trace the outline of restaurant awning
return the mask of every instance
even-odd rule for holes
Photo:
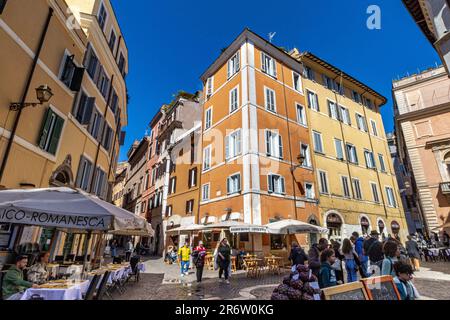
[[[27,189],[7,190],[0,191],[0,223],[8,223],[47,227],[53,227],[61,229],[81,230],[90,231],[113,231],[118,233],[141,232],[149,235],[153,234],[153,230],[145,219],[105,201],[102,200],[81,190],[64,187],[56,188]]]
[[[203,229],[205,227],[202,225],[193,224],[193,225],[186,226],[182,226],[177,228],[171,229],[166,230],[166,233],[173,234],[188,234],[195,231],[199,231]]]
[[[312,233],[328,233],[328,229],[318,226],[306,223],[301,221],[290,219],[286,219],[264,225],[267,227],[269,233],[274,234],[291,234]]]

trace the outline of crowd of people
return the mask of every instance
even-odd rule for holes
[[[421,240],[417,235],[409,235],[404,247],[398,236],[392,237],[383,237],[380,242],[380,234],[375,230],[365,237],[361,236],[355,231],[350,238],[344,239],[342,243],[333,240],[329,241],[322,237],[318,242],[312,245],[307,254],[297,243],[293,242],[289,258],[293,265],[303,265],[307,262],[313,274],[318,278],[320,288],[325,288],[356,281],[373,276],[388,275],[392,276],[400,294],[403,300],[412,300],[417,299],[419,295],[411,280],[414,272],[420,270]],[[344,280],[344,269],[347,276]]]

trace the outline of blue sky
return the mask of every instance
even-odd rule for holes
[[[344,0],[340,1],[326,0],[234,1],[236,0],[220,1],[203,0],[192,2],[177,0],[163,1],[147,0],[112,0],[129,50],[130,68],[127,83],[131,98],[129,106],[128,125],[125,129],[127,133],[125,145],[121,150],[121,160],[125,160],[127,150],[133,141],[142,137],[151,119],[160,106],[171,101],[174,93],[181,89],[192,92],[201,89],[200,74],[218,57],[221,49],[225,47],[246,27],[266,38],[269,32],[277,32],[272,43],[289,49],[297,47],[302,51],[310,51],[383,94],[389,101],[382,109],[384,124],[387,131],[393,130],[393,118],[391,88],[393,79],[433,66],[439,61],[439,57],[414,22],[400,0]],[[366,12],[369,5],[378,5],[381,9],[381,30],[369,30],[366,26],[366,21],[369,16]]]

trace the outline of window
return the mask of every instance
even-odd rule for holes
[[[166,207],[166,217],[168,217],[172,216],[172,210],[173,212],[172,207],[171,205],[170,205]]]
[[[203,157],[203,169],[204,171],[210,169],[211,165],[211,146],[207,146],[209,147],[204,148]]]
[[[212,107],[210,107],[210,108],[206,110],[205,115],[205,130],[209,129],[210,127],[211,129],[212,121]]]
[[[303,166],[306,167],[312,167],[311,158],[310,154],[309,145],[301,143],[301,154],[304,158]]]
[[[379,164],[380,162],[380,168],[381,172],[386,172],[386,169],[384,160],[384,156],[382,154],[378,154]]]
[[[261,67],[262,71],[273,77],[276,77],[277,75],[276,68],[276,64],[275,60],[271,57],[264,53],[262,53],[261,56],[262,65]]]
[[[353,183],[355,195],[355,199],[362,200],[362,195],[360,183],[359,179],[355,178],[353,178]]]
[[[172,177],[171,179],[170,177],[169,184],[169,194],[173,194],[176,193],[176,181],[177,181],[176,177]]]
[[[376,122],[374,120],[370,120],[372,129],[372,133],[374,136],[378,136],[378,132]]]
[[[148,190],[149,188],[150,179],[150,175],[149,171],[146,171],[145,179],[144,182],[144,186],[145,190]]]
[[[388,204],[390,207],[397,207],[396,201],[393,189],[390,187],[386,187],[386,192],[387,196]]]
[[[120,113],[120,111],[118,107],[119,99],[118,101],[118,96],[116,92],[112,87],[111,90],[112,92],[111,97],[111,101],[109,105],[109,107],[114,114],[116,118],[117,118]]]
[[[116,42],[116,35],[113,29],[111,31],[109,43],[108,43],[111,50],[112,51],[114,51],[115,46]]]
[[[373,200],[374,202],[378,203],[380,202],[378,192],[377,185],[378,184],[370,182],[372,183],[370,183],[372,192]]]
[[[102,146],[108,151],[110,150],[112,142],[113,132],[113,131],[109,125],[105,123],[104,138],[103,136]]]
[[[106,10],[103,4],[101,4],[98,16],[98,22],[101,29],[102,30],[104,30],[105,24],[106,24],[107,14]]]
[[[269,88],[265,87],[265,106],[266,110],[273,111],[271,112],[276,112],[276,98],[275,91]]]
[[[278,133],[268,130],[267,129],[265,133],[266,143],[266,154],[273,157],[282,159],[283,157],[283,149],[282,138]]]
[[[227,178],[227,194],[232,194],[237,193],[241,191],[241,185],[240,187],[241,182],[241,178],[240,174],[235,174]]]
[[[339,119],[339,115],[336,103],[331,101],[328,101],[328,109],[330,118],[338,120]]]
[[[304,66],[304,71],[303,73],[305,78],[309,79],[310,80],[315,81],[315,76],[314,72],[310,67],[306,66]]]
[[[347,158],[349,162],[354,164],[358,164],[358,160],[357,153],[355,146],[351,144],[347,144],[346,146],[347,154]]]
[[[227,72],[228,79],[230,78],[239,71],[240,67],[240,52],[238,51],[228,62],[228,74]]]
[[[103,67],[100,67],[99,70],[97,85],[97,86],[101,93],[104,98],[107,99],[109,93],[110,85],[110,80],[105,72]]]
[[[327,76],[326,75],[322,75],[323,81],[323,85],[330,90],[333,90],[334,89],[333,85],[333,81]]]
[[[85,191],[88,191],[89,186],[90,182],[91,176],[92,163],[86,158],[83,156],[81,156],[80,164],[79,164],[77,176],[76,181],[76,187],[80,188]]]
[[[340,107],[341,115],[342,122],[348,125],[352,125],[351,124],[350,114],[348,109],[342,106],[338,106]]]
[[[305,183],[305,197],[308,199],[313,199],[315,198],[314,187],[312,183]]]
[[[90,44],[88,44],[88,45],[85,57],[84,65],[86,68],[87,72],[90,76],[93,81],[94,80],[97,73],[97,70],[100,64],[98,59]]]
[[[125,76],[125,58],[122,52],[121,51],[119,58],[118,66],[121,73],[124,78]]]
[[[84,73],[85,68],[79,68],[75,65],[74,61],[74,55],[68,56],[70,55],[64,55],[64,63],[60,78],[60,79],[70,90],[78,92],[81,87],[82,78]]]
[[[301,78],[299,74],[295,72],[293,72],[293,86],[294,90],[299,91],[297,92],[302,92],[302,87]]]
[[[322,139],[322,134],[318,132],[314,131],[313,132],[313,137],[314,147],[314,151],[320,153],[324,153]]]
[[[357,92],[353,90],[352,91],[352,97],[353,101],[358,102],[356,103],[361,103],[361,95]]]
[[[368,150],[364,150],[364,153],[366,165],[367,168],[372,168],[370,169],[376,168],[375,163],[374,157],[372,152]]]
[[[99,142],[101,142],[101,136],[104,120],[102,114],[96,109],[92,118],[92,120],[89,125],[88,130],[92,136],[93,137]]]
[[[214,77],[211,77],[207,79],[206,90],[206,94],[208,99],[213,93],[214,88]]]
[[[43,121],[40,136],[38,146],[43,150],[55,156],[58,146],[64,123],[64,119],[59,116],[50,108],[48,108]]]
[[[204,184],[202,187],[202,201],[206,201],[210,199],[210,184],[208,183],[209,184]]]
[[[317,94],[313,93],[314,92],[307,91],[308,103],[308,107],[313,110],[319,112],[320,110],[319,105],[318,98]]]
[[[234,87],[229,93],[229,109],[230,113],[231,113],[238,109],[239,104],[239,100],[238,87]]]
[[[306,118],[306,114],[304,106],[301,105],[297,103],[296,105],[297,115],[297,121],[298,123],[306,126],[307,125]]]
[[[341,180],[343,191],[343,196],[347,198],[349,198],[351,197],[349,185],[348,178],[347,176],[341,176]]]
[[[327,173],[319,170],[318,172],[319,174],[319,179],[320,193],[324,194],[328,194],[329,192],[328,186]]]
[[[238,156],[241,152],[241,131],[240,129],[233,132],[225,137],[225,156],[227,160],[234,157]]]
[[[367,129],[366,120],[365,122],[365,117],[357,113],[356,112],[356,116],[357,126],[359,130],[366,132],[368,131]]]
[[[373,108],[373,104],[372,100],[365,97],[363,97],[363,104],[367,107],[372,110]]]
[[[268,177],[268,191],[269,193],[280,194],[285,194],[285,180],[283,176],[273,174],[269,174]]]
[[[106,182],[106,173],[99,167],[97,167],[93,189],[94,194],[98,196],[99,197],[103,197],[104,195],[105,186]]]
[[[342,141],[339,139],[335,138],[334,140],[336,152],[336,158],[339,160],[344,160],[344,156],[343,145]]]
[[[193,199],[186,201],[186,214],[191,214],[193,213],[194,205],[194,201]]]
[[[197,168],[193,168],[189,170],[189,178],[188,187],[191,188],[197,186]]]

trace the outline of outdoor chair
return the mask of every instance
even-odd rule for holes
[[[97,291],[94,295],[93,300],[103,300],[103,299],[105,295],[109,297],[112,301],[112,297],[108,290],[108,280],[111,273],[110,271],[106,271],[100,283],[100,285]]]
[[[69,254],[67,255],[65,260],[68,262],[74,262],[75,256],[74,254]]]
[[[62,263],[60,264],[64,263],[64,256],[62,255],[56,255],[54,261],[57,263]]]
[[[99,280],[100,282],[101,276],[97,274],[92,278],[92,279],[89,285],[89,287],[84,297],[84,300],[93,300],[97,287]]]

